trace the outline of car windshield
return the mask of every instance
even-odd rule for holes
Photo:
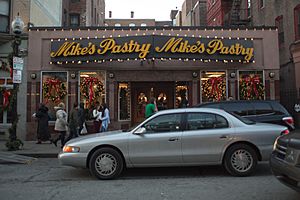
[[[233,112],[227,112],[229,113],[244,123],[248,125],[256,124],[256,122],[246,118],[240,116]]]

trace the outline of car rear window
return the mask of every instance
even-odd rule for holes
[[[254,108],[250,103],[246,102],[226,102],[221,104],[221,108],[229,112],[232,112],[236,114],[241,116],[254,115]]]
[[[289,112],[286,110],[284,106],[279,103],[275,101],[271,103],[273,104],[272,105],[274,112],[278,115],[285,115],[290,116]]]
[[[255,110],[255,114],[258,115],[266,115],[270,114],[268,115],[274,114],[274,112],[271,106],[268,102],[255,102],[251,103],[254,105]]]

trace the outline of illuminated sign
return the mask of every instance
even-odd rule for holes
[[[150,59],[155,58],[176,59],[200,59],[227,60],[249,62],[254,60],[254,53],[253,42],[248,40],[198,38],[192,37],[182,37],[160,36],[152,35],[154,36],[136,36],[112,38],[75,40],[53,41],[51,44],[51,62],[82,61],[103,60]]]

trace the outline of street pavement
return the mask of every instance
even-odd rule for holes
[[[26,163],[30,162],[35,158],[57,158],[58,153],[61,151],[61,147],[56,147],[52,144],[49,143],[51,142],[47,142],[40,144],[36,144],[36,141],[23,141],[24,145],[22,146],[20,150],[14,151],[8,151],[5,145],[6,141],[0,141],[0,163]]]
[[[254,175],[247,177],[235,177],[231,176],[220,166],[187,167],[167,168],[151,168],[129,169],[124,172],[121,177],[115,180],[104,181],[98,180],[90,175],[89,171],[60,165],[57,158],[39,158],[29,164],[15,165],[17,164],[0,164],[0,199],[7,200],[54,200],[58,199],[75,200],[178,200],[300,200],[300,194],[287,187],[282,184],[271,174],[269,166],[267,162],[259,164]]]

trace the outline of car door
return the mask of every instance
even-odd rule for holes
[[[210,113],[198,112],[196,113],[187,113],[186,120],[186,129],[183,133],[182,140],[183,162],[193,164],[218,163],[221,161],[221,157],[224,147],[230,142],[231,138],[234,133],[234,128],[231,128],[228,121],[225,117],[218,114]]]
[[[182,163],[181,139],[182,135],[182,114],[178,113],[173,114],[166,114],[160,115],[143,124],[143,127],[147,130],[143,133],[138,135],[132,134],[129,139],[129,155],[131,163],[135,166],[154,166],[173,165]]]

